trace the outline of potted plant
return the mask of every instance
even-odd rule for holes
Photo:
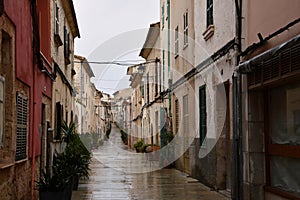
[[[52,172],[52,176],[51,177],[50,169],[46,167],[46,171],[42,171],[42,173],[40,177],[40,179],[37,183],[38,188],[40,196],[40,200],[53,200],[51,199],[60,200],[71,199],[71,193],[70,188],[72,184],[71,181],[69,174],[65,169],[67,165],[66,160],[63,156],[61,156],[57,153],[55,153],[53,160]]]
[[[144,142],[141,138],[139,141],[137,141],[134,145],[135,150],[136,148],[136,152],[143,152]]]
[[[52,176],[50,172],[49,165],[46,169],[46,172],[42,172],[40,179],[37,183],[40,194],[40,199],[43,200],[53,199],[58,200],[62,199],[67,200],[71,199],[72,193],[72,189],[78,187],[78,179],[81,177],[89,177],[89,165],[91,157],[90,152],[86,149],[84,145],[81,141],[79,136],[76,132],[76,127],[73,122],[68,125],[63,121],[62,131],[63,133],[62,137],[63,141],[67,143],[65,150],[61,153],[56,152],[53,159]]]
[[[79,136],[76,132],[76,127],[74,122],[71,122],[68,126],[64,121],[62,128],[63,134],[64,132],[63,138],[64,140],[67,144],[65,151],[63,153],[67,161],[68,165],[68,171],[70,174],[71,179],[73,183],[73,189],[77,189],[78,188],[79,178],[82,177],[88,178],[89,176],[89,165],[91,157],[91,154],[81,140]]]

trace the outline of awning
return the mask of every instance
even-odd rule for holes
[[[289,40],[284,43],[266,51],[265,52],[254,57],[253,58],[242,63],[237,67],[236,71],[239,73],[245,74],[248,73],[255,71],[257,66],[264,61],[268,60],[277,55],[283,51],[291,47],[300,42],[300,35],[297,35],[297,36]]]

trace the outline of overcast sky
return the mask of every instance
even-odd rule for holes
[[[151,23],[159,22],[159,0],[73,0],[75,8],[81,38],[75,40],[75,54],[86,57],[90,61],[103,62],[101,61],[132,60],[142,59],[137,56],[146,38],[147,30]],[[93,81],[98,89],[111,94],[117,90],[123,88],[128,87],[128,76],[126,76],[127,66],[107,65],[99,65],[91,64],[95,77]]]

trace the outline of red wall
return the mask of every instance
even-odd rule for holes
[[[16,77],[25,83],[30,86],[32,85],[32,40],[31,22],[30,5],[30,0],[21,0],[23,1],[15,0],[5,0],[4,4],[5,6],[5,11],[16,26],[16,57],[15,55],[16,61]]]
[[[28,155],[31,157],[33,152],[32,151],[33,145],[32,141],[34,140],[35,151],[35,155],[39,155],[40,151],[40,140],[39,127],[41,123],[42,113],[42,95],[44,94],[51,99],[52,93],[52,80],[44,73],[40,72],[36,64],[36,60],[33,60],[33,54],[32,43],[33,39],[32,24],[31,9],[30,0],[4,0],[5,12],[12,21],[16,29],[15,59],[16,77],[18,79],[30,88],[30,116],[29,139],[28,143],[29,149]],[[37,9],[40,13],[40,34],[41,38],[40,43],[41,51],[51,65],[50,58],[51,54],[50,41],[50,4],[49,0],[39,0],[40,4],[39,3]]]
[[[52,63],[51,55],[50,34],[51,36],[50,29],[51,31],[50,20],[50,0],[37,0],[37,10],[39,19],[40,39],[40,45],[41,51],[48,61],[49,62],[51,61]]]

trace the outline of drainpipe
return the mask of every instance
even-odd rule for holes
[[[32,117],[30,120],[30,125],[31,129],[29,129],[32,134],[32,152],[31,179],[31,199],[34,200],[34,194],[35,168],[35,164],[36,136],[35,122],[36,112],[36,65],[40,64],[39,52],[40,54],[39,39],[38,26],[37,22],[36,9],[36,2],[35,0],[31,0],[30,3],[31,11],[32,29],[33,33],[32,50],[33,48],[32,54],[33,52],[32,61],[32,73],[33,81],[32,90],[31,94],[32,104],[30,104],[32,107]]]
[[[233,187],[232,200],[243,200],[243,147],[242,140],[243,136],[242,129],[242,76],[239,72],[235,72],[232,78],[233,90],[233,100],[232,98],[233,104],[233,163]],[[236,11],[237,19],[236,29],[237,29],[236,39],[237,47],[238,54],[236,60],[236,65],[239,65],[240,61],[241,44],[242,28],[242,0],[235,0]]]
[[[172,82],[171,77],[171,72],[170,67],[171,63],[170,58],[170,39],[171,41],[170,30],[171,26],[170,25],[171,18],[170,13],[170,0],[167,0],[167,7],[168,23],[168,106],[170,121],[171,122],[172,113],[171,112],[171,80]]]
[[[0,0],[0,18],[4,12],[4,0]]]
[[[80,65],[80,119],[81,129],[80,127],[81,131],[80,129],[81,133],[79,134],[83,134],[83,113],[82,115],[83,108],[82,110],[83,102],[83,83],[84,85],[83,80],[83,60],[81,60]]]

